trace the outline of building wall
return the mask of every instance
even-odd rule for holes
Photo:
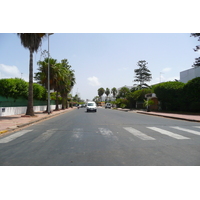
[[[187,83],[188,81],[193,79],[197,77],[200,77],[200,67],[195,67],[197,68],[193,68],[180,72],[180,82]]]

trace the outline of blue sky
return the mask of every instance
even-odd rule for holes
[[[69,63],[75,71],[76,83],[72,91],[74,96],[77,92],[82,99],[92,99],[98,95],[97,91],[99,87],[110,88],[114,87],[118,88],[126,85],[131,87],[134,83],[133,81],[135,74],[134,69],[138,68],[137,63],[140,60],[146,60],[148,63],[147,67],[152,72],[152,81],[148,84],[153,84],[165,81],[172,81],[180,78],[180,72],[190,68],[196,58],[200,55],[192,50],[199,44],[196,38],[190,37],[190,33],[55,33],[50,36],[50,55],[59,61],[64,58],[68,59]],[[22,46],[16,33],[0,33],[0,78],[21,77],[27,81],[28,81],[29,55],[29,51]],[[34,54],[34,72],[37,72],[37,61],[41,59],[41,50],[48,50],[48,40],[44,39],[41,48],[38,52]]]

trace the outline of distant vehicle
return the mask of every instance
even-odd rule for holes
[[[97,107],[95,102],[91,101],[89,102],[87,102],[86,109],[87,112],[92,111],[97,112]]]
[[[112,106],[111,103],[106,103],[105,108],[110,108],[110,110]]]

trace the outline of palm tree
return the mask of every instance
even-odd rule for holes
[[[42,38],[46,36],[46,34],[44,33],[17,33],[21,41],[21,44],[25,47],[23,48],[28,48],[30,52],[29,70],[29,86],[28,103],[26,113],[26,115],[34,116],[33,103],[33,53],[37,51],[42,42]]]
[[[106,100],[108,99],[108,95],[110,94],[110,89],[108,88],[106,88],[105,93],[107,97]]]
[[[61,59],[61,63],[62,67],[66,70],[66,76],[61,82],[61,91],[60,91],[62,98],[62,109],[64,109],[69,106],[68,103],[68,96],[69,94],[76,82],[75,81],[74,70],[72,70],[67,59],[63,59],[62,61]]]
[[[99,88],[98,90],[98,94],[100,98],[102,97],[102,96],[105,92],[104,88]],[[102,100],[103,99],[101,99],[101,100]]]
[[[111,94],[112,92],[114,99],[117,93],[117,90],[114,86],[111,90]]]
[[[46,88],[47,91],[48,89],[48,58],[46,58],[42,61],[38,61],[37,63],[39,66],[38,71],[40,72],[35,73],[34,79],[38,82],[36,83],[38,83],[42,85]],[[55,69],[58,64],[56,59],[50,58],[49,59],[50,75],[50,88],[51,90],[54,89],[55,85]],[[48,111],[48,101],[47,103],[47,107],[46,112]]]

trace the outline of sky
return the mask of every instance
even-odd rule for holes
[[[190,69],[196,58],[200,55],[193,50],[199,43],[198,38],[190,37],[190,33],[55,33],[49,36],[49,44],[50,56],[59,62],[63,59],[67,59],[75,72],[76,83],[72,91],[72,95],[78,94],[80,98],[84,100],[88,99],[92,100],[96,96],[98,96],[98,90],[100,87],[112,89],[114,87],[119,88],[123,86],[132,86],[137,83],[133,82],[135,74],[134,69],[138,69],[137,62],[144,59],[148,64],[147,66],[152,75],[152,79],[149,85],[167,81],[172,81],[176,79],[180,80],[180,72],[185,70]],[[19,38],[16,33],[0,33],[0,78],[12,78],[17,77],[28,81],[29,71],[29,51],[22,46]],[[34,54],[33,59],[34,73],[36,73],[38,68],[37,62],[42,59],[41,54],[42,50],[48,50],[48,38],[43,40],[41,48]]]

